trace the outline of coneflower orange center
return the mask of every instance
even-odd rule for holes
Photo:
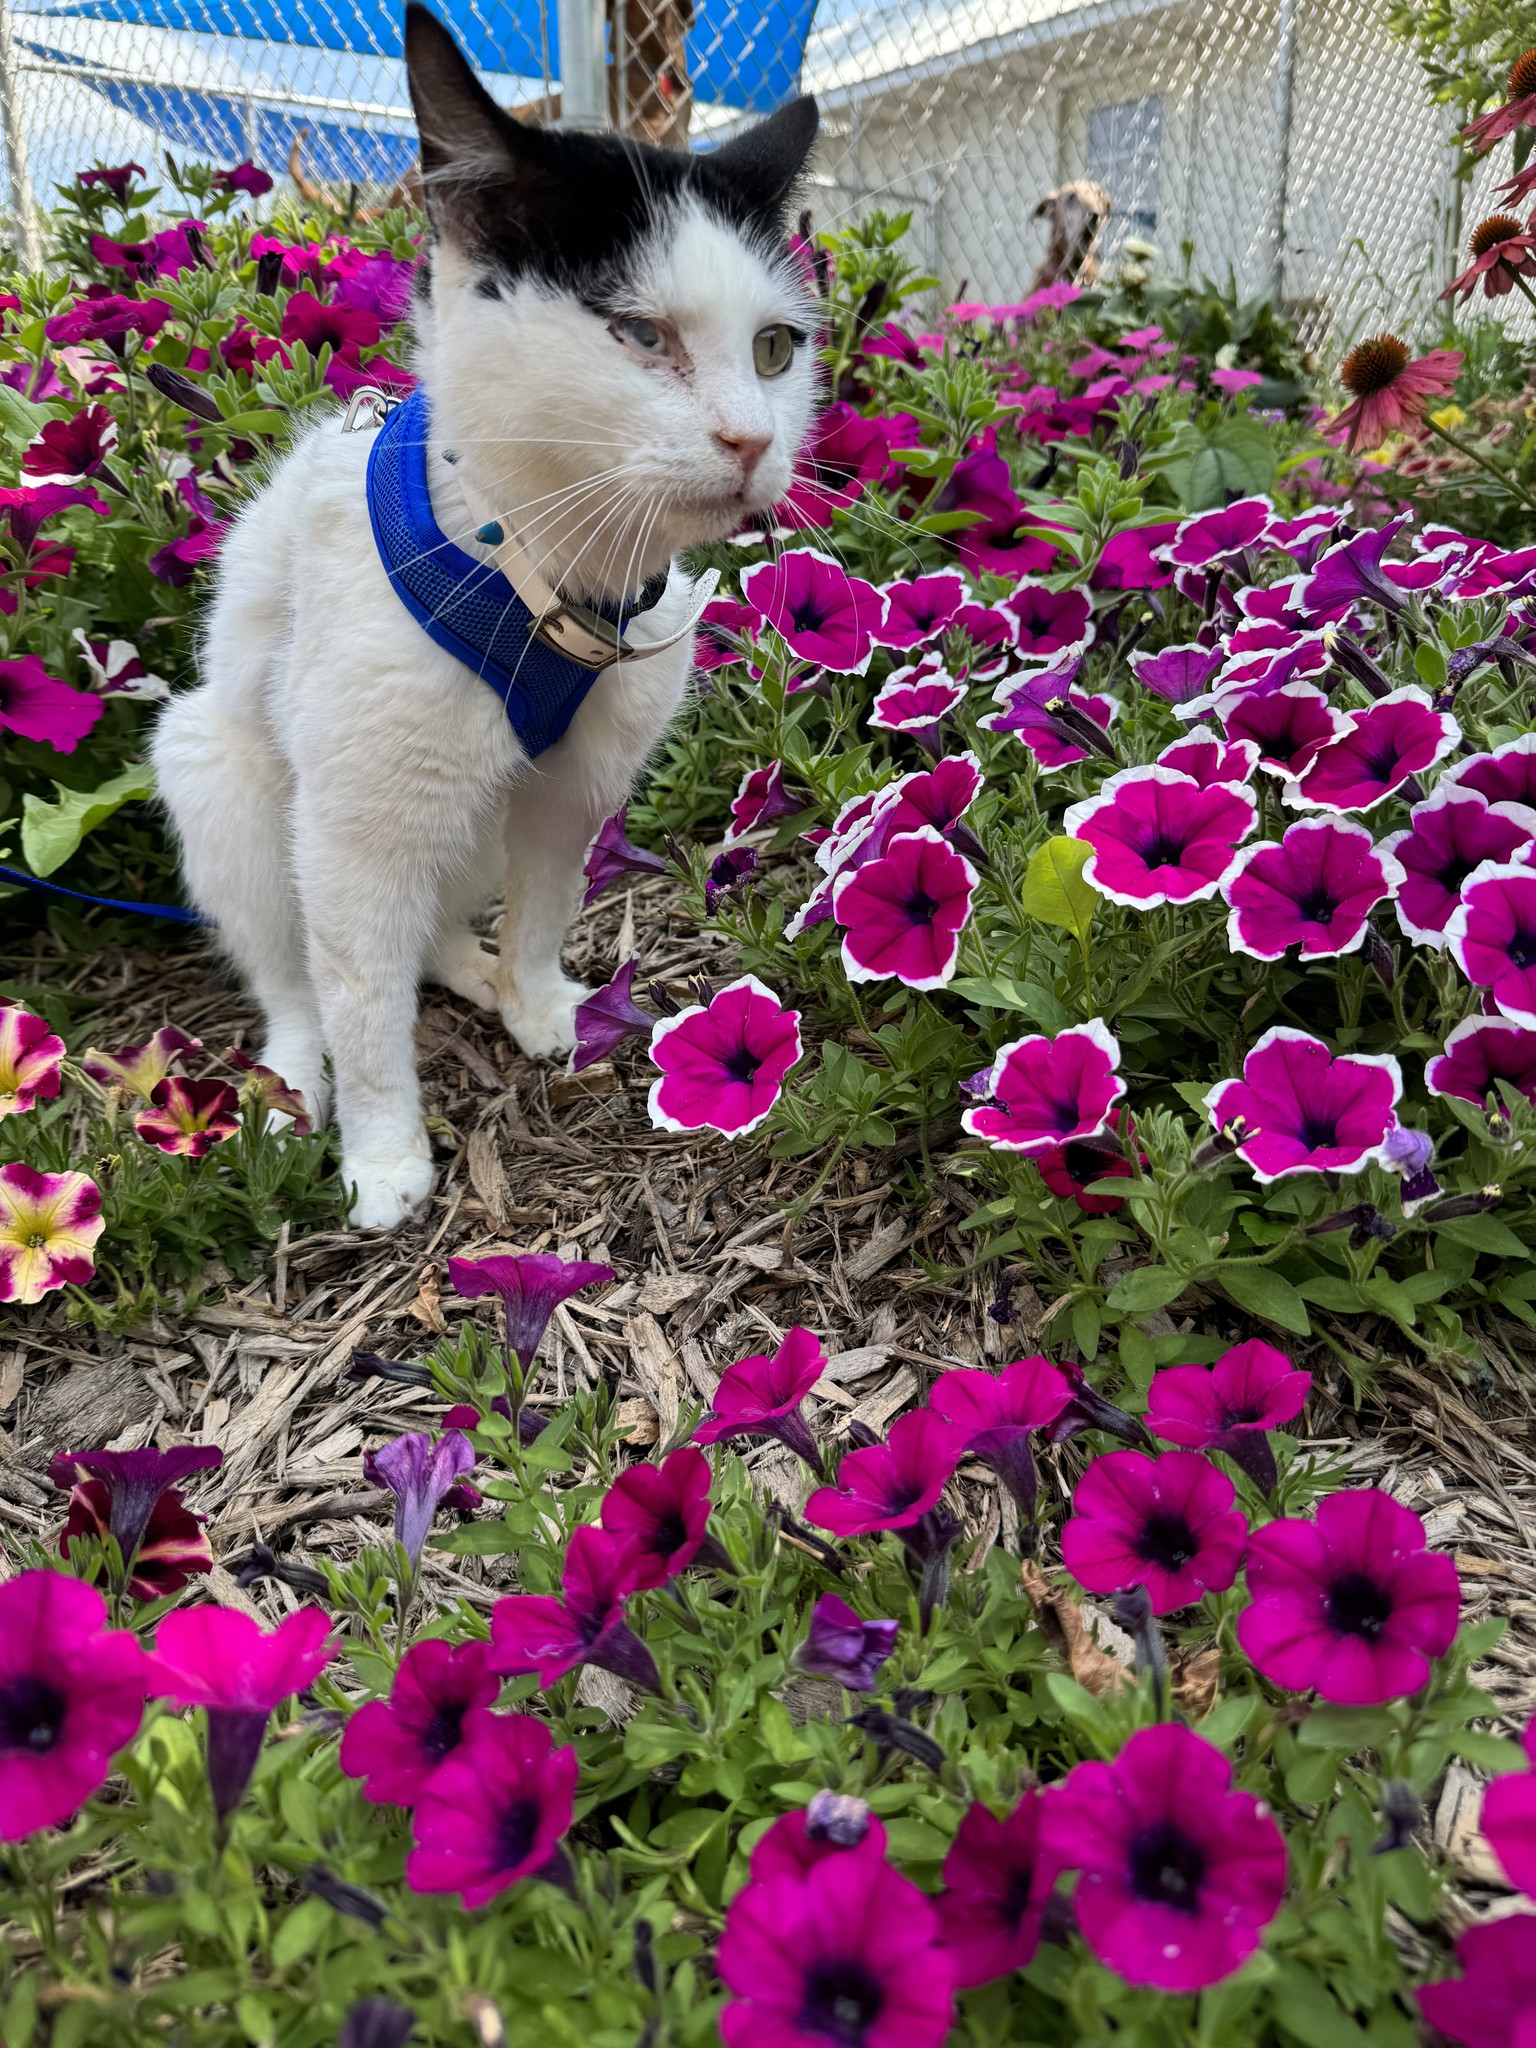
[[[1356,398],[1365,398],[1389,388],[1406,367],[1409,359],[1409,348],[1396,336],[1385,333],[1360,342],[1345,358],[1340,369],[1341,381]]]
[[[1521,235],[1521,223],[1516,217],[1506,214],[1495,214],[1482,221],[1472,232],[1469,245],[1473,257],[1481,257],[1499,245]]]
[[[1521,98],[1536,91],[1536,48],[1525,52],[1516,60],[1509,75],[1509,93],[1511,98]]]

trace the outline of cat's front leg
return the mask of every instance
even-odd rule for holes
[[[556,1057],[575,1045],[575,1010],[591,991],[565,974],[561,958],[563,944],[580,902],[584,856],[602,815],[593,791],[577,786],[575,776],[541,766],[517,785],[507,806],[504,831],[507,860],[506,905],[501,932],[497,984],[501,1015],[508,1031],[523,1052],[531,1057]]]

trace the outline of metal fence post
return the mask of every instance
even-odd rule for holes
[[[35,271],[42,266],[42,243],[33,189],[28,166],[26,137],[21,112],[19,78],[8,0],[0,0],[0,128],[3,138],[13,218],[13,231],[17,252],[25,269]]]
[[[1288,214],[1297,48],[1297,0],[1280,0],[1274,91],[1276,142],[1276,182],[1272,236],[1271,295],[1277,309],[1284,299],[1287,221]]]
[[[575,128],[594,129],[606,127],[608,116],[606,67],[601,0],[558,0],[557,13],[560,50],[560,81],[563,123]]]

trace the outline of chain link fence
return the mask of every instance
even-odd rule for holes
[[[797,0],[454,0],[449,17],[496,95],[534,118],[605,120],[668,145],[704,146],[801,87],[818,95],[824,119],[815,212],[822,227],[875,206],[911,212],[917,253],[950,295],[1004,302],[1027,291],[1048,248],[1054,192],[1099,189],[1108,208],[1097,251],[1111,265],[1131,241],[1154,245],[1166,270],[1190,248],[1195,272],[1283,301],[1313,343],[1335,351],[1367,327],[1402,319],[1450,277],[1468,198],[1454,180],[1445,112],[1430,105],[1417,61],[1388,33],[1380,0]],[[22,238],[55,184],[92,160],[153,162],[162,149],[229,162],[249,156],[280,176],[388,189],[414,156],[395,0],[98,0],[34,13],[0,0],[0,47],[12,220]]]

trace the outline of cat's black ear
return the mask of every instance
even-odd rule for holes
[[[473,249],[484,243],[491,219],[515,219],[548,183],[544,138],[522,127],[488,95],[448,29],[425,7],[412,0],[406,10],[405,42],[408,82],[420,138],[424,188],[429,215],[438,231]]]
[[[695,160],[701,168],[707,164],[712,182],[716,177],[734,192],[750,214],[766,222],[781,223],[789,200],[802,176],[818,132],[819,116],[814,97],[800,96],[717,149]]]

